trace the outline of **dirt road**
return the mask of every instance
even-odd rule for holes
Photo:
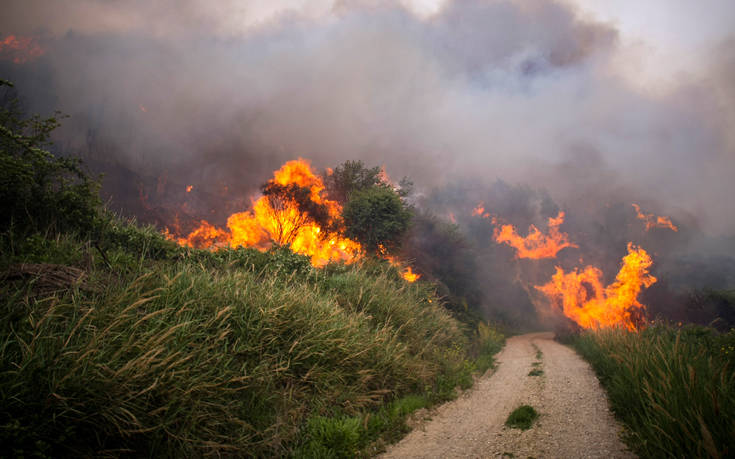
[[[399,443],[389,448],[383,458],[513,457],[518,458],[635,458],[618,438],[619,427],[609,411],[604,393],[590,367],[573,350],[554,341],[552,333],[537,333],[512,337],[498,356],[499,365],[496,370],[477,381],[474,388],[460,396],[457,400],[442,406],[430,414],[431,420],[418,427]],[[504,427],[504,422],[511,411],[523,404],[532,405],[541,415],[531,429],[524,431]],[[532,369],[539,369],[544,372],[539,376],[529,376]]]

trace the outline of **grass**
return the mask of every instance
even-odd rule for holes
[[[532,347],[534,348],[536,352],[535,357],[537,360],[541,360],[543,358],[543,354],[539,347],[536,344],[532,343]]]
[[[264,253],[251,249],[209,251],[184,249],[165,239],[156,229],[120,219],[101,207],[97,181],[85,174],[76,158],[56,157],[47,150],[57,118],[22,117],[19,101],[8,94],[8,99],[0,111],[0,252],[0,441],[3,455],[14,457],[85,457],[110,456],[189,457],[212,456],[251,457],[342,457],[377,453],[382,442],[394,441],[406,430],[405,419],[412,411],[455,397],[457,387],[471,386],[474,372],[488,369],[504,338],[496,329],[480,322],[460,321],[445,308],[430,282],[405,283],[396,269],[374,259],[350,266],[335,264],[315,270],[306,258],[281,247]]]
[[[406,284],[391,267],[369,263],[359,266],[334,265],[320,271],[309,266],[308,260],[283,249],[264,254],[254,250],[196,251],[170,247],[156,233],[122,226],[98,248],[73,236],[34,235],[21,240],[4,238],[0,268],[23,262],[63,264],[85,269],[85,282],[48,292],[36,277],[4,283],[0,288],[0,442],[12,455],[80,456],[120,454],[182,457],[208,455],[330,457],[376,453],[383,444],[397,440],[407,430],[405,420],[412,411],[455,397],[457,387],[470,387],[474,373],[492,366],[492,354],[502,346],[503,336],[485,324],[471,331],[442,308],[429,283]]]
[[[507,427],[520,429],[522,430],[526,430],[530,428],[539,415],[535,409],[529,405],[521,405],[512,412],[509,415],[505,423]]]
[[[611,405],[616,414],[629,428],[628,444],[642,457],[732,457],[735,453],[735,330],[722,334],[707,328],[696,326],[675,327],[667,325],[655,325],[638,333],[619,330],[587,332],[571,340],[573,345],[581,355],[591,363],[608,393]]]

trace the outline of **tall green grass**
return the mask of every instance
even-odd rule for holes
[[[629,443],[641,457],[735,457],[735,329],[725,334],[720,334],[711,329],[695,326],[676,327],[665,325],[656,325],[638,333],[619,330],[608,330],[584,333],[572,341],[573,345],[592,365],[608,393],[611,405],[616,414],[630,429]]]
[[[36,280],[3,283],[0,289],[0,441],[5,451],[18,455],[78,456],[123,454],[186,457],[213,454],[244,456],[320,456],[367,450],[370,442],[402,431],[407,412],[453,396],[455,387],[471,385],[472,371],[487,365],[503,338],[489,327],[471,334],[442,307],[427,283],[406,284],[393,269],[377,264],[366,266],[333,266],[321,271],[310,267],[307,260],[284,249],[264,254],[253,250],[160,252],[160,261],[143,252],[162,242],[148,242],[137,232],[131,241],[144,240],[134,251],[111,243],[98,251],[70,236],[49,239],[39,236],[15,242],[2,265],[24,261],[63,263],[84,267],[88,274],[85,282],[51,294],[38,295]]]

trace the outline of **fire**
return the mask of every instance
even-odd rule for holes
[[[678,227],[673,224],[669,217],[661,216],[656,216],[653,214],[644,214],[636,203],[632,204],[635,209],[637,218],[645,222],[646,226],[646,231],[648,231],[652,228],[668,228],[676,232],[678,231]]]
[[[559,266],[555,273],[547,284],[535,287],[548,297],[554,307],[563,312],[565,316],[571,319],[584,328],[593,329],[619,326],[632,330],[636,330],[636,314],[645,311],[645,306],[640,303],[637,298],[642,289],[649,287],[658,280],[647,271],[652,264],[652,260],[645,250],[628,242],[628,254],[622,258],[622,265],[614,282],[606,287],[602,285],[603,273],[595,266],[587,266],[581,272],[576,269],[566,274]]]
[[[530,226],[528,235],[524,238],[517,233],[515,228],[511,224],[502,225],[500,229],[496,229],[494,236],[496,242],[501,243],[505,243],[516,249],[518,258],[529,258],[533,259],[550,258],[554,258],[558,252],[567,247],[578,247],[577,245],[570,242],[567,234],[559,231],[559,227],[564,221],[564,212],[559,212],[556,218],[549,218],[548,229],[548,234],[543,234],[533,225]]]
[[[324,230],[316,224],[291,201],[274,199],[268,196],[262,196],[253,203],[252,210],[232,214],[227,220],[227,230],[215,227],[203,219],[200,226],[185,237],[170,237],[182,245],[200,248],[236,247],[241,246],[266,250],[274,244],[289,245],[294,252],[309,256],[313,266],[322,266],[332,261],[354,262],[360,257],[361,247],[359,243],[343,237],[336,233]],[[288,162],[275,172],[273,179],[269,183],[287,186],[294,184],[309,190],[309,198],[313,203],[325,206],[330,219],[338,222],[341,214],[341,206],[335,201],[329,200],[323,193],[325,187],[321,178],[313,173],[307,161],[300,159]]]
[[[411,283],[415,282],[417,280],[421,277],[421,275],[413,272],[411,266],[407,266],[402,273],[402,277],[407,281]]]
[[[45,54],[46,50],[40,45],[35,37],[26,37],[9,35],[0,42],[0,58],[10,59],[16,64],[22,64],[35,59]]]
[[[480,216],[484,218],[488,218],[489,216],[490,215],[485,212],[484,204],[480,203],[473,209],[472,216]]]
[[[186,192],[189,193],[193,190],[193,185],[190,185],[186,186]]]
[[[411,266],[406,266],[402,263],[396,258],[392,256],[387,254],[385,248],[382,246],[380,246],[380,256],[384,259],[388,261],[391,265],[397,268],[400,272],[403,279],[410,283],[413,283],[421,277],[422,274],[414,273]]]

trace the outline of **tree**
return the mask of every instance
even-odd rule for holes
[[[57,157],[46,150],[51,146],[50,134],[59,124],[56,116],[44,119],[36,115],[27,118],[23,117],[10,82],[0,79],[0,86],[5,92],[0,110],[0,232],[12,228],[16,231],[26,232],[52,230],[56,231],[75,230],[85,232],[91,232],[99,218],[100,201],[97,192],[100,184],[88,176],[81,168],[80,162],[77,158]]]
[[[349,160],[338,166],[326,177],[325,184],[329,197],[342,205],[346,204],[352,192],[365,190],[382,184],[380,177],[381,167],[367,168],[362,161],[351,161]]]
[[[313,223],[323,229],[322,234],[326,235],[331,231],[334,224],[330,216],[328,207],[324,204],[315,202],[311,198],[311,190],[307,187],[303,187],[293,183],[282,185],[274,181],[270,181],[260,187],[268,203],[268,209],[273,225],[273,240],[282,245],[287,245],[291,243],[303,226]]]
[[[387,186],[373,186],[366,189],[352,192],[343,210],[343,216],[346,237],[359,241],[368,252],[377,253],[381,252],[381,247],[389,252],[393,252],[398,249],[402,237],[409,227],[412,213],[402,200],[396,191]]]

